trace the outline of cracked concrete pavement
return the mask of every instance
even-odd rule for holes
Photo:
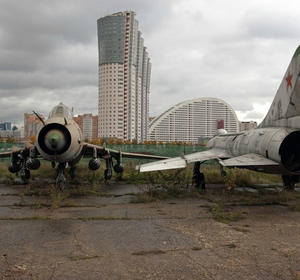
[[[32,205],[46,203],[49,198],[39,197],[20,197],[20,186],[0,185],[0,279],[174,279],[297,279],[297,273],[300,269],[300,212],[292,211],[285,207],[276,205],[254,206],[239,206],[237,210],[244,213],[244,219],[226,224],[215,221],[207,208],[208,202],[199,198],[173,199],[155,202],[134,204],[130,202],[142,188],[137,186],[113,184],[107,191],[106,196],[91,196],[65,199],[66,207],[54,208],[43,206],[35,209]]]

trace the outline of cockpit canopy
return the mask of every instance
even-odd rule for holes
[[[227,134],[227,131],[224,129],[217,129],[217,130],[214,136],[225,135]]]
[[[72,115],[70,109],[61,102],[58,105],[53,108],[49,115],[49,118],[60,117],[68,119],[72,119]]]

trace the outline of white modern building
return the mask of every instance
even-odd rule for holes
[[[138,29],[138,22],[135,17],[135,13],[130,11],[125,11],[106,16],[97,20],[98,36],[99,66],[99,94],[98,115],[99,119],[98,126],[98,137],[113,137],[125,140],[136,140],[140,142],[147,140],[149,125],[149,101],[150,83],[151,65],[149,56],[145,46],[142,34]]]
[[[224,129],[229,133],[237,133],[239,130],[239,122],[235,112],[231,106],[223,100],[215,98],[205,97],[203,98],[193,99],[182,102],[172,107],[156,118],[150,123],[149,134],[150,140],[155,141],[170,142],[177,141],[198,143],[200,138],[208,138],[214,136],[218,129]]]

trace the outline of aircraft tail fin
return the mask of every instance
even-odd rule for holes
[[[270,108],[265,118],[259,127],[281,127],[300,128],[300,45],[296,50],[288,67]]]

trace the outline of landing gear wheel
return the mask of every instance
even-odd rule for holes
[[[223,170],[221,172],[221,176],[224,177],[227,175],[227,172]]]
[[[73,168],[72,166],[69,170],[69,174],[72,180],[75,179],[77,172],[76,173],[77,170],[75,166]]]
[[[294,188],[295,184],[299,182],[299,176],[295,175],[282,175],[283,185],[284,183],[284,189],[288,191],[294,191]]]
[[[27,169],[22,169],[21,172],[21,178],[24,183],[27,184],[29,180],[31,175],[29,170]]]
[[[104,173],[104,177],[106,181],[111,179],[112,175],[112,173],[111,169],[105,169]]]
[[[205,190],[206,189],[205,178],[204,174],[202,173],[200,173],[199,176],[199,187],[201,190]]]
[[[56,173],[56,187],[59,188],[62,192],[65,189],[66,185],[66,179],[64,175],[64,168],[65,170],[66,164],[64,163],[60,163],[57,168]]]
[[[66,179],[64,175],[63,174],[59,175],[56,179],[56,185],[59,190],[63,191],[66,187]]]
[[[201,190],[199,189],[204,190],[206,189],[205,182],[205,178],[204,174],[200,172],[200,170],[201,162],[195,162],[193,170],[193,185],[196,189]]]

